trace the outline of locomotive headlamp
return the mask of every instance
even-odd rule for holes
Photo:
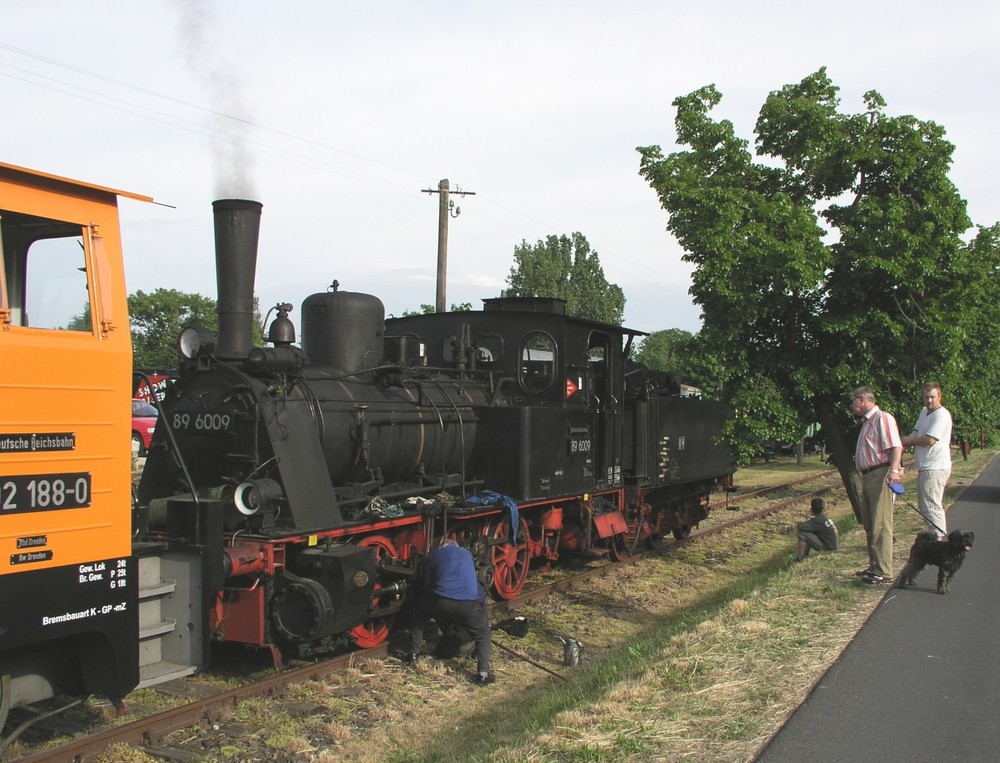
[[[240,513],[248,517],[254,516],[266,510],[271,510],[276,508],[278,500],[282,497],[283,493],[281,486],[275,481],[270,479],[257,479],[243,482],[236,489],[233,496],[235,506]]]
[[[200,355],[212,353],[215,346],[215,336],[208,330],[199,326],[192,325],[184,328],[178,338],[178,349],[181,357],[187,360],[192,360]]]

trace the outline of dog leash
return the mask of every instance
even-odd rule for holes
[[[912,502],[906,501],[906,504],[922,517],[928,524],[938,531],[939,535],[945,535],[946,533],[940,528],[931,520],[922,513]]]

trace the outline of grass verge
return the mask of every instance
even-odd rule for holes
[[[489,761],[564,761],[571,763],[657,760],[750,761],[850,641],[887,591],[861,586],[852,573],[867,563],[864,537],[841,490],[826,499],[842,533],[841,552],[811,556],[803,564],[794,564],[792,521],[753,541],[753,549],[727,559],[723,551],[739,532],[725,533],[720,540],[681,549],[650,570],[649,593],[663,580],[662,595],[684,600],[667,614],[655,615],[659,605],[647,600],[645,610],[634,617],[643,625],[631,630],[617,622],[622,613],[611,613],[607,626],[622,642],[559,681],[541,679],[496,689],[489,702],[466,708],[431,734],[422,733],[387,752],[383,759],[393,762],[466,760]],[[900,569],[921,520],[903,501],[896,506],[896,569]],[[956,462],[948,494],[949,502],[976,477],[995,453],[975,450],[968,461]],[[579,598],[606,599],[610,583],[600,582]],[[677,574],[678,569],[701,564],[704,574]],[[914,500],[915,473],[907,479],[908,500]],[[786,463],[777,465],[785,476],[791,471]],[[682,598],[677,587],[688,589]]]
[[[473,662],[424,660],[414,669],[395,660],[361,661],[330,681],[303,683],[280,701],[247,700],[219,719],[217,739],[206,729],[178,732],[182,738],[199,738],[204,760],[241,762],[255,760],[331,763],[335,761],[445,761],[598,763],[625,761],[750,761],[842,651],[886,593],[860,585],[852,573],[867,564],[864,538],[841,488],[824,496],[841,533],[842,550],[794,563],[794,525],[808,514],[807,502],[765,520],[749,523],[595,580],[523,610],[533,624],[527,637],[518,641],[497,632],[494,640],[529,659],[494,648],[498,684],[480,689],[468,681]],[[736,477],[744,493],[817,471],[818,460],[781,459],[744,470]],[[896,568],[900,568],[922,520],[904,502],[915,500],[915,472],[909,470],[906,495],[895,510]],[[956,461],[947,497],[949,504],[980,472],[995,453],[974,450],[968,461]],[[579,668],[563,668],[556,633],[575,636],[585,642],[585,660]]]

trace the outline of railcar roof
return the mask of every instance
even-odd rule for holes
[[[11,164],[0,162],[0,174],[21,175],[44,179],[53,182],[79,188],[85,188],[90,190],[117,196],[129,198],[140,201],[154,203],[154,198],[135,193],[84,182]]]

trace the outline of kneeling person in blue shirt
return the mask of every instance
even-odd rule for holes
[[[490,671],[491,633],[484,592],[477,578],[474,560],[470,551],[460,546],[452,539],[444,539],[439,548],[434,550],[425,560],[424,589],[416,605],[410,630],[409,662],[415,662],[421,650],[424,629],[432,618],[441,626],[453,624],[465,629],[475,640],[478,671],[476,682],[482,685],[492,683],[494,678]]]
[[[825,512],[825,501],[821,498],[814,498],[811,503],[812,518],[797,524],[798,538],[796,561],[801,561],[809,554],[810,548],[819,551],[833,551],[839,548],[839,536],[835,525]]]

